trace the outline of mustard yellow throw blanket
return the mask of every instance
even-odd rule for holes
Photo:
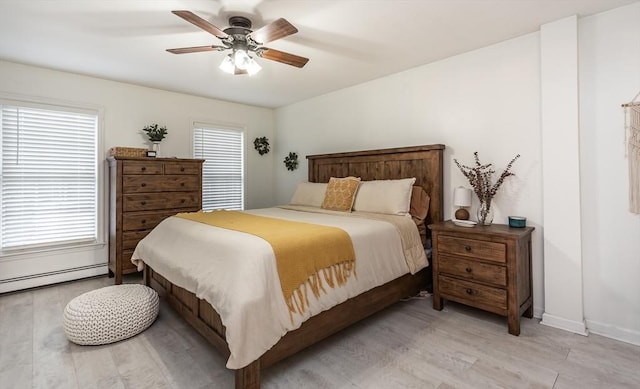
[[[214,226],[246,233],[260,237],[270,244],[274,252],[283,295],[290,313],[303,313],[308,305],[307,284],[317,298],[320,292],[325,292],[324,283],[332,288],[344,284],[351,275],[355,273],[355,253],[351,239],[345,231],[339,228],[254,215],[235,211],[218,210],[209,212],[180,213],[175,216]]]

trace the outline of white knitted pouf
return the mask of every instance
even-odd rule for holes
[[[71,342],[82,345],[97,345],[106,344],[129,338],[143,331],[151,325],[157,317],[159,309],[159,299],[156,291],[146,286],[137,284],[128,284],[105,287],[85,293],[75,298],[68,303],[64,311],[64,330],[67,337]]]

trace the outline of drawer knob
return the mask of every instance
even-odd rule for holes
[[[187,201],[185,199],[181,199],[181,203],[185,203]]]
[[[472,268],[468,267],[464,270],[468,273],[471,273],[472,272]]]
[[[141,222],[141,224],[145,224],[146,223],[146,219],[142,219]]]
[[[466,293],[470,295],[474,292],[473,291],[472,289],[466,289]]]
[[[141,205],[143,206],[146,205],[146,201],[141,201]]]
[[[464,247],[465,251],[470,252],[471,250],[471,246],[467,245]]]
[[[184,181],[183,183],[182,181],[181,186],[184,187],[185,185]]]
[[[146,187],[146,183],[141,183],[141,187]]]
[[[184,172],[185,170],[184,166],[183,168],[182,166],[180,169],[181,172]]]
[[[146,171],[146,167],[142,166],[144,167],[141,167],[141,171]]]

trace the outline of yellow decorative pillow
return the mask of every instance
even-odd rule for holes
[[[360,181],[360,177],[351,177],[339,178],[331,177],[328,184],[322,206],[323,209],[335,210],[338,211],[351,212],[351,210]]]

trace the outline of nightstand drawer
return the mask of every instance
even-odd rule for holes
[[[506,267],[498,265],[483,263],[468,259],[442,254],[439,258],[439,272],[471,280],[488,283],[501,286],[507,286],[507,280]]]
[[[464,256],[479,259],[502,263],[506,263],[506,247],[504,243],[500,243],[461,238],[449,236],[438,236],[438,251],[441,253],[445,253]]]
[[[500,314],[506,314],[507,310],[507,291],[504,289],[490,287],[441,275],[439,277],[439,290],[442,297],[463,303],[471,305]]]

